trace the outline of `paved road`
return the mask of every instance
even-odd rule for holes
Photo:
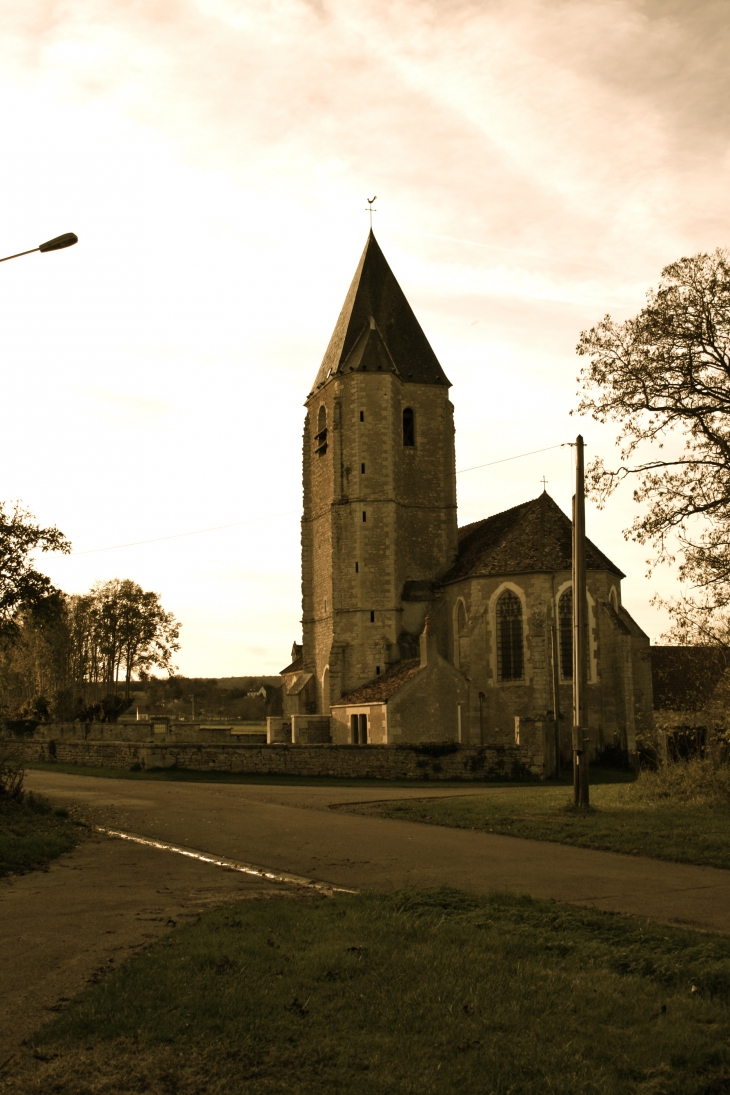
[[[495,835],[350,814],[330,809],[332,805],[379,799],[501,792],[497,790],[372,788],[267,786],[248,784],[187,784],[103,779],[33,771],[27,784],[59,803],[84,803],[99,817],[118,828],[347,887],[384,889],[447,884],[485,892],[504,888],[543,897],[730,934],[730,871],[678,864]]]

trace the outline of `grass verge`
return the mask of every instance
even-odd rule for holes
[[[466,1095],[586,1095],[719,1095],[730,1090],[730,940],[503,894],[486,898],[446,889],[295,902],[279,898],[221,909],[177,930],[83,993],[34,1039],[33,1048],[4,1080],[4,1091],[85,1095],[143,1091],[152,1095],[268,1095],[273,1092],[349,1095],[440,1095],[457,1091]]]
[[[81,838],[83,830],[78,823],[70,818],[65,808],[53,809],[44,797],[28,792],[20,799],[0,794],[0,877],[13,873],[22,873],[45,866],[53,859],[74,847]]]
[[[174,768],[158,769],[120,769],[53,762],[27,761],[23,766],[29,770],[116,779],[151,781],[226,783],[271,785],[350,787],[399,787],[435,789],[471,786],[477,788],[485,784],[468,781],[364,779],[337,777],[322,777],[275,774],[241,773]],[[620,770],[596,769],[592,774],[592,780],[596,783],[625,783],[635,780],[634,773]],[[496,782],[489,781],[488,787],[515,787],[514,781]],[[561,782],[567,787],[570,782],[567,778]],[[532,786],[538,786],[537,779]]]
[[[674,861],[730,869],[730,771],[718,770],[702,760],[674,765],[657,773],[641,773],[639,779],[629,784],[605,784],[591,787],[592,810],[586,815],[572,810],[572,795],[563,787],[514,787],[498,793],[455,798],[399,800],[345,808],[371,815],[488,832]]]

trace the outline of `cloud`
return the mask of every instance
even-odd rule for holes
[[[460,464],[468,466],[572,436],[576,335],[610,309],[619,319],[637,310],[665,262],[728,242],[730,31],[725,3],[660,0],[167,0],[26,0],[0,12],[0,139],[6,152],[4,199],[14,218],[3,226],[7,254],[69,229],[82,237],[77,249],[0,266],[5,313],[0,352],[10,364],[3,394],[14,409],[0,443],[9,496],[23,496],[45,522],[60,524],[78,544],[115,544],[234,520],[261,506],[273,513],[299,504],[302,406],[359,256],[366,228],[365,195],[378,193],[375,232],[453,382]],[[209,602],[222,638],[212,648],[210,627],[186,626],[182,664],[261,672],[267,665],[235,666],[227,636],[240,629],[239,650],[289,646],[299,627],[297,535],[293,528],[252,536],[217,535],[208,545],[135,548],[134,567],[171,605],[184,604],[193,621]],[[552,463],[510,465],[459,489],[464,520],[531,496],[544,470],[569,505],[569,469],[563,454]],[[601,545],[630,571],[642,621],[651,628],[642,559],[619,536],[633,513],[628,499],[599,521]],[[100,561],[58,563],[77,588],[99,576]],[[262,606],[280,587],[294,592],[273,626]],[[229,574],[235,607],[226,608],[216,574]],[[280,568],[282,580],[258,579],[264,557]],[[612,441],[591,425],[593,447]],[[133,486],[134,505],[121,504]]]

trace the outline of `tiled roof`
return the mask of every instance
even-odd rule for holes
[[[303,656],[301,655],[293,661],[290,665],[280,671],[281,675],[298,672],[303,668]]]
[[[355,371],[393,372],[406,382],[451,385],[371,231],[312,389],[312,393],[324,385],[331,374]]]
[[[730,652],[721,647],[652,646],[650,650],[654,704],[654,709],[682,709],[697,710],[710,700],[723,674],[730,666]]]
[[[370,703],[385,702],[419,672],[421,667],[420,658],[401,661],[395,664],[384,673],[354,690],[343,695],[333,706],[352,706]]]
[[[539,497],[508,510],[459,529],[459,547],[457,561],[441,581],[445,583],[476,575],[500,575],[531,572],[550,572],[572,569],[572,523],[547,493],[543,492]],[[588,570],[607,570],[621,577],[625,575],[590,540],[586,540],[586,566]]]

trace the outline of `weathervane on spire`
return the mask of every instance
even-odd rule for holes
[[[372,198],[366,199],[368,203],[367,211],[369,212],[370,220],[370,229],[372,232],[372,216],[374,212],[378,212],[373,208],[373,204],[377,197],[377,195]]]

